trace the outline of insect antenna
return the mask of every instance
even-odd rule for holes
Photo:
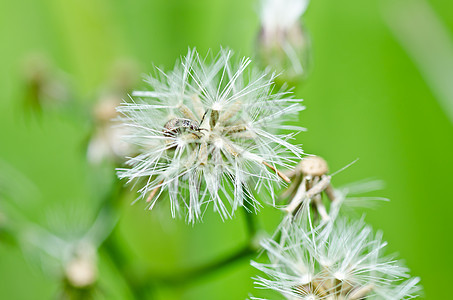
[[[207,109],[204,113],[202,117],[200,123],[200,127],[202,125],[204,121],[207,114],[211,109]]]

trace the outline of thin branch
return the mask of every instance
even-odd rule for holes
[[[172,274],[172,275],[165,276],[153,274],[149,274],[147,279],[143,281],[142,285],[147,286],[151,283],[156,283],[168,285],[181,285],[189,283],[219,271],[240,261],[256,253],[251,245],[246,245],[230,255],[217,260],[195,268],[183,271],[176,271],[177,275]]]

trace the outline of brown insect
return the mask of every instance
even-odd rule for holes
[[[199,128],[199,123],[194,120],[183,118],[173,118],[166,122],[163,129],[163,135],[166,137],[175,137],[180,134],[184,132],[189,132],[195,135],[199,138],[201,137],[197,134],[201,134],[201,130],[207,130],[205,129]],[[148,203],[150,202],[159,190],[163,182],[163,180],[159,182],[157,187],[152,190],[146,201]],[[203,122],[204,115],[202,120]]]
[[[181,118],[174,118],[170,120],[164,125],[163,134],[164,136],[169,137],[174,137],[184,132],[188,131],[198,136],[198,134],[202,129],[199,128],[199,124],[197,121],[189,119]]]

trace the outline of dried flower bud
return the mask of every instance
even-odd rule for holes
[[[316,213],[316,216],[320,215],[323,221],[331,219],[323,202],[322,193],[325,194],[330,201],[335,201],[336,197],[335,192],[331,186],[330,181],[331,177],[327,175],[328,171],[328,167],[326,161],[320,157],[316,156],[311,156],[303,158],[295,169],[286,173],[291,178],[292,182],[290,186],[282,195],[282,197],[290,199],[290,203],[283,209],[293,216],[297,215],[305,207],[312,207]]]
[[[303,159],[296,168],[296,172],[304,176],[313,176],[311,177],[326,175],[328,172],[328,166],[326,161],[322,158],[318,156],[311,156]]]

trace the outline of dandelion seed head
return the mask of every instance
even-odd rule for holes
[[[128,161],[129,168],[119,169],[118,176],[133,181],[140,181],[140,199],[147,199],[151,209],[158,200],[168,193],[173,217],[185,213],[189,223],[201,219],[205,206],[210,205],[224,218],[231,217],[235,210],[246,202],[255,212],[261,204],[253,197],[254,191],[267,190],[272,202],[274,197],[273,186],[284,178],[276,169],[293,165],[293,157],[301,157],[303,151],[290,143],[295,133],[277,133],[278,129],[286,130],[283,121],[297,115],[303,108],[298,100],[285,90],[273,91],[275,75],[257,71],[250,67],[250,59],[243,58],[236,62],[231,51],[222,49],[218,55],[211,59],[202,57],[193,49],[169,72],[158,70],[158,75],[146,77],[146,81],[150,86],[150,91],[137,91],[132,94],[131,101],[118,106],[122,121],[129,131],[128,142],[136,145],[141,149],[139,154]]]
[[[308,299],[313,296],[317,299],[343,299],[348,300],[361,299],[365,297],[372,299],[411,299],[416,297],[419,290],[417,278],[408,279],[408,269],[402,266],[399,262],[384,255],[383,250],[386,245],[383,241],[380,233],[374,234],[370,227],[366,226],[363,221],[350,222],[344,219],[337,219],[335,223],[331,222],[319,226],[309,231],[295,223],[290,227],[283,228],[282,236],[286,238],[278,242],[268,239],[263,241],[262,245],[269,257],[270,264],[252,262],[252,266],[265,273],[269,279],[260,277],[255,278],[258,287],[271,289],[280,293],[288,299]],[[305,263],[305,268],[300,266]]]

